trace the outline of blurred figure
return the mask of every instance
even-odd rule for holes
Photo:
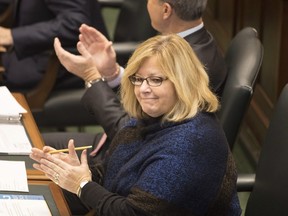
[[[7,52],[2,57],[2,63],[5,69],[4,76],[4,80],[3,84],[7,86],[10,90],[18,90],[22,91],[26,89],[33,88],[42,78],[48,62],[48,59],[53,50],[53,40],[56,36],[61,38],[64,47],[73,53],[77,53],[75,46],[78,40],[79,30],[79,26],[84,23],[91,25],[98,29],[105,35],[107,34],[103,20],[100,12],[100,8],[97,0],[53,0],[49,1],[45,0],[19,0],[15,1],[11,0],[14,5],[12,16],[13,22],[11,28],[0,27],[0,46],[4,46]],[[61,66],[56,84],[56,88],[83,87],[83,82],[78,78],[70,74]]]

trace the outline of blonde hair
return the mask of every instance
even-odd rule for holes
[[[171,121],[178,122],[195,116],[198,111],[215,112],[218,108],[218,98],[213,94],[209,88],[209,81],[207,73],[195,54],[188,42],[179,36],[174,34],[169,35],[159,35],[151,38],[139,45],[129,60],[122,79],[120,93],[123,106],[130,116],[138,118],[144,118],[145,116],[137,99],[134,93],[134,85],[129,80],[129,76],[134,75],[140,68],[144,61],[151,57],[156,57],[163,74],[165,76],[174,84],[175,90],[178,97],[178,101],[169,113],[167,113],[162,117],[162,121]]]

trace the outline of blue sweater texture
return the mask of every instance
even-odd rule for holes
[[[169,216],[186,215],[240,215],[241,211],[236,191],[236,181],[237,175],[235,165],[223,131],[219,123],[214,114],[202,113],[198,113],[194,118],[178,123],[161,123],[157,120],[142,121],[140,122],[132,119],[123,129],[121,129],[112,142],[105,165],[105,173],[103,181],[103,188],[116,196],[121,197],[123,202],[134,208],[140,209],[147,215],[165,215]],[[105,204],[102,197],[97,196],[102,202],[96,202],[92,205],[100,205],[97,210],[105,211]],[[121,204],[118,209],[121,216]],[[105,200],[109,202],[106,193]]]

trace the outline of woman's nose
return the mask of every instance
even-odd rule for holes
[[[145,92],[152,90],[151,89],[149,85],[148,84],[147,80],[143,80],[143,81],[140,87],[140,91]]]

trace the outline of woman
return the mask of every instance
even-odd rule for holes
[[[218,107],[217,97],[210,91],[208,77],[203,67],[186,41],[177,35],[155,36],[141,44],[131,57],[129,61],[121,82],[121,97],[123,106],[132,118],[115,136],[107,152],[103,163],[90,166],[92,177],[87,163],[86,150],[82,151],[81,162],[77,159],[73,141],[68,142],[69,154],[48,154],[52,147],[44,147],[43,151],[33,148],[30,157],[40,164],[33,164],[36,169],[43,171],[48,177],[70,193],[66,197],[74,214],[74,208],[80,205],[83,211],[79,210],[76,214],[83,214],[94,208],[96,215],[163,215],[168,216],[187,215],[240,215],[241,211],[236,190],[236,168],[223,131],[214,114]]]

